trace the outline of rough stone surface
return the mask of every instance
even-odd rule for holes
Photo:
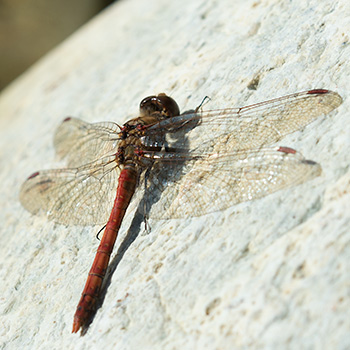
[[[119,2],[97,17],[34,66],[2,93],[0,100],[1,223],[0,292],[0,349],[346,349],[350,348],[350,258],[350,186],[349,61],[350,3],[346,0],[333,2],[305,1],[175,1],[146,1],[129,0]],[[322,176],[306,184],[278,192],[263,199],[238,205],[224,211],[192,219],[151,222],[151,231],[145,234],[141,218],[130,211],[123,225],[112,260],[113,269],[103,303],[86,335],[82,337],[71,334],[72,318],[98,243],[94,237],[99,227],[64,227],[30,215],[19,205],[18,194],[20,185],[30,173],[38,169],[56,167],[52,139],[55,128],[65,116],[72,115],[91,121],[111,120],[121,123],[136,114],[139,101],[145,96],[163,91],[174,97],[183,109],[194,108],[206,94],[212,98],[207,108],[243,105],[310,88],[327,88],[338,91],[345,102],[332,114],[285,138],[281,144],[295,148],[322,165]]]

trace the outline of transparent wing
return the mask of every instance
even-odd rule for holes
[[[224,209],[237,203],[262,197],[277,190],[306,181],[320,174],[321,169],[318,164],[304,159],[302,155],[289,148],[265,148],[269,144],[274,143],[286,135],[306,125],[320,115],[328,113],[341,104],[342,100],[337,93],[318,89],[299,93],[241,108],[192,113],[185,113],[144,128],[141,141],[145,147],[141,149],[135,145],[135,161],[145,173],[145,214],[161,219],[200,215],[210,212]],[[25,208],[35,214],[43,211],[50,219],[63,224],[79,224],[83,225],[105,223],[111,210],[116,192],[119,170],[115,154],[118,148],[118,125],[113,123],[102,123],[90,124],[74,118],[67,118],[58,129],[55,136],[55,146],[59,156],[67,159],[69,169],[43,171],[35,173],[22,185],[20,199]]]
[[[198,216],[208,213],[221,210],[241,202],[256,199],[290,186],[300,184],[321,174],[320,164],[307,160],[299,153],[292,149],[284,147],[276,147],[257,150],[243,151],[233,153],[220,154],[216,153],[205,156],[198,155],[190,160],[185,155],[168,164],[164,161],[158,161],[154,166],[147,179],[147,189],[145,194],[148,202],[149,217],[162,219]]]
[[[95,123],[91,124],[76,118],[69,117],[65,119],[57,129],[54,138],[54,144],[58,156],[62,159],[66,159],[68,167],[77,167],[81,165],[89,163],[99,158],[116,152],[117,148],[119,127],[117,124],[110,122]]]
[[[307,125],[317,117],[328,113],[337,107],[343,102],[339,94],[331,91],[318,89],[297,93],[260,103],[240,108],[206,111],[195,113],[188,113],[162,121],[148,128],[146,135],[143,140],[145,145],[151,146],[154,139],[158,142],[157,135],[166,132],[166,137],[163,143],[166,147],[196,153],[208,153],[215,152],[215,148],[225,148],[227,152],[259,148],[275,143],[287,135]]]
[[[56,170],[48,170],[37,172],[30,176],[21,187],[20,194],[20,200],[23,206],[31,213],[36,214],[42,212],[47,215],[49,219],[61,224],[89,225],[102,224],[106,223],[112,207],[116,192],[119,170],[115,161],[115,157],[110,156],[77,168],[62,169]]]

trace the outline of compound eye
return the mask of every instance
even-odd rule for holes
[[[155,112],[159,112],[168,117],[176,116],[180,114],[179,108],[175,100],[163,93],[156,96],[150,96],[143,99],[140,104],[140,110],[141,114],[151,114]]]

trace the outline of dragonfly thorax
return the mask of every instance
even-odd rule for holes
[[[162,121],[162,120],[176,116],[180,114],[180,110],[175,100],[163,93],[161,93],[156,96],[150,96],[143,99],[140,104],[140,116],[126,122],[121,129],[119,134],[120,142],[118,149],[117,156],[119,164],[125,164],[126,161],[137,161],[138,157],[137,152],[141,150],[146,146],[142,143],[144,131],[146,126],[152,125]],[[154,147],[154,141],[153,144],[152,150],[160,150],[161,147]]]

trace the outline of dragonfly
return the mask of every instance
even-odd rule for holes
[[[94,312],[115,242],[126,211],[135,192],[139,192],[144,201],[143,212],[144,218],[166,219],[194,217],[221,210],[242,202],[257,199],[282,189],[308,181],[321,174],[321,165],[304,158],[301,153],[287,146],[272,146],[286,135],[302,128],[317,118],[332,111],[343,102],[339,93],[324,89],[313,89],[238,108],[230,108],[204,111],[202,105],[195,109],[181,113],[175,100],[163,93],[145,98],[141,101],[139,116],[126,122],[121,126],[113,122],[88,123],[73,117],[66,118],[58,128],[54,137],[54,144],[58,157],[66,161],[68,168],[62,169],[37,171],[27,178],[20,190],[20,200],[25,209],[34,214],[44,213],[50,220],[63,225],[105,225],[104,232],[74,316],[72,333],[85,329]]]

